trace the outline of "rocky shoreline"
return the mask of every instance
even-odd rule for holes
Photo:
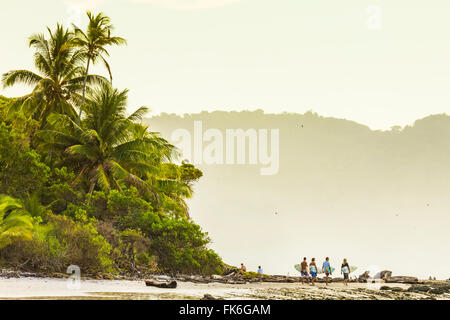
[[[298,276],[272,275],[260,274],[252,272],[241,272],[237,270],[233,270],[220,275],[203,276],[199,275],[188,275],[180,274],[176,275],[145,273],[137,273],[132,275],[126,274],[122,275],[108,274],[82,274],[80,279],[87,280],[127,280],[131,281],[153,279],[158,280],[173,280],[185,282],[200,283],[246,284],[251,283],[265,282],[270,283],[297,283],[302,282],[302,278]],[[357,278],[354,277],[349,279],[349,283],[365,283],[369,282],[392,283],[415,284],[423,284],[430,280],[420,280],[416,277],[406,276],[392,276],[392,272],[385,270],[380,273],[377,277],[371,278],[368,272],[364,273]],[[56,273],[42,273],[19,271],[4,269],[0,269],[0,278],[69,278],[72,274]],[[330,283],[338,283],[343,282],[343,277],[329,277]],[[325,283],[325,276],[316,278],[316,283]]]
[[[329,286],[325,286],[323,277],[317,279],[316,286],[301,283],[301,277],[277,275],[261,275],[254,273],[245,273],[234,271],[224,275],[201,276],[195,275],[177,275],[173,276],[150,274],[124,275],[112,275],[108,274],[86,275],[82,276],[82,280],[98,280],[93,283],[106,283],[105,280],[122,280],[131,281],[139,286],[140,281],[145,287],[144,280],[154,279],[160,281],[177,281],[181,286],[171,289],[148,288],[148,297],[165,299],[203,299],[207,300],[222,299],[247,299],[292,300],[304,299],[309,300],[381,300],[385,299],[404,300],[450,300],[450,280],[438,281],[423,280],[413,277],[394,276],[388,271],[383,273],[381,278],[374,281],[364,273],[358,278],[351,279],[348,286],[344,286],[342,278],[332,278]],[[52,279],[69,278],[69,274],[56,273],[51,275],[47,274],[6,270],[0,270],[0,278],[6,279],[45,278],[46,283]],[[200,296],[190,296],[183,293],[186,287],[193,288]],[[119,293],[114,295],[118,299],[133,299],[135,294],[131,293],[123,296]],[[217,294],[216,288],[222,288],[229,292],[225,295]],[[145,293],[139,293],[139,298],[147,297]],[[139,290],[145,291],[144,287]]]
[[[297,283],[302,282],[302,278],[298,276],[270,275],[260,274],[252,272],[241,272],[237,270],[223,274],[225,275],[200,276],[192,275],[179,275],[172,277],[173,280],[182,281],[187,281],[195,283],[209,283],[238,284],[243,284],[263,282],[280,283]],[[424,283],[416,277],[406,276],[393,276],[391,271],[386,270],[372,278],[370,277],[368,272],[364,273],[357,278],[356,277],[349,279],[349,283],[366,283],[370,282],[389,283],[416,284]],[[328,282],[335,283],[339,283],[343,282],[343,277],[331,277]],[[324,276],[316,278],[316,283],[325,283],[326,281]]]
[[[248,299],[279,300],[450,300],[450,281],[428,281],[420,285],[405,286],[401,287],[384,285],[377,289],[368,286],[364,287],[354,284],[347,287],[340,286],[338,287],[330,285],[329,286],[311,287],[304,286],[293,288],[277,288],[257,289],[243,297]],[[211,297],[203,297],[206,299]]]
[[[148,287],[141,277],[117,276],[113,279],[109,279],[109,275],[104,275],[107,279],[99,279],[98,275],[93,278],[83,277],[81,287],[75,290],[67,288],[67,283],[62,279],[70,276],[66,274],[46,275],[27,272],[19,272],[8,270],[1,270],[0,275],[2,282],[0,297],[7,299],[104,299],[120,300],[145,299],[205,300],[224,299],[298,300],[431,300],[450,300],[450,280],[440,281],[418,280],[411,284],[411,279],[403,277],[387,277],[375,283],[369,281],[363,282],[363,278],[354,280],[345,286],[340,279],[334,279],[328,287],[323,283],[323,279],[319,278],[315,286],[299,282],[301,278],[276,275],[255,277],[254,274],[232,274],[221,276],[202,277],[187,275],[180,275],[172,277],[160,275],[146,275],[144,279],[156,279],[160,282],[167,281],[177,281],[177,287]]]

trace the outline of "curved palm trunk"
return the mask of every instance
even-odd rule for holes
[[[79,117],[79,120],[81,120],[82,110],[83,107],[85,102],[85,95],[87,83],[87,79],[90,65],[90,59],[89,57],[87,61],[86,74],[84,80],[83,86],[83,90],[82,95],[83,96],[82,103],[80,107]]]

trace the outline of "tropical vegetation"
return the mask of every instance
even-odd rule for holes
[[[187,162],[177,163],[177,149],[141,121],[149,108],[141,107],[128,114],[127,91],[113,88],[111,67],[107,60],[108,46],[126,44],[125,39],[111,35],[113,28],[109,17],[101,13],[95,15],[88,12],[89,23],[86,31],[74,25],[69,28],[59,24],[53,29],[47,28],[48,35],[38,34],[30,36],[29,43],[34,50],[34,61],[36,72],[27,70],[13,70],[2,74],[2,84],[4,88],[20,83],[32,86],[31,92],[22,97],[12,98],[0,97],[0,267],[49,273],[64,272],[69,265],[78,265],[84,273],[115,273],[130,274],[154,272],[205,274],[220,273],[223,264],[219,256],[209,248],[210,238],[190,217],[186,200],[192,196],[194,183],[202,176],[202,172]],[[99,61],[105,64],[108,77],[89,73],[90,65]]]

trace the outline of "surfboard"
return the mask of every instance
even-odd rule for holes
[[[349,269],[350,272],[348,273],[351,273],[357,270],[357,267],[355,266],[350,266],[350,271]]]
[[[321,268],[320,270],[319,268],[318,273],[319,274],[323,274],[324,273]],[[331,267],[331,273],[334,273],[335,269],[334,267]]]
[[[299,264],[295,264],[294,267],[298,272],[301,272],[301,265]]]

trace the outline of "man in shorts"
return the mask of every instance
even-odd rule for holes
[[[322,270],[325,274],[326,278],[326,284],[327,286],[329,281],[329,277],[332,273],[332,271],[331,266],[329,261],[329,257],[326,257],[325,262],[324,260]]]
[[[308,266],[307,259],[305,256],[303,260],[301,263],[301,282],[303,283],[305,280],[307,284],[309,281]]]

